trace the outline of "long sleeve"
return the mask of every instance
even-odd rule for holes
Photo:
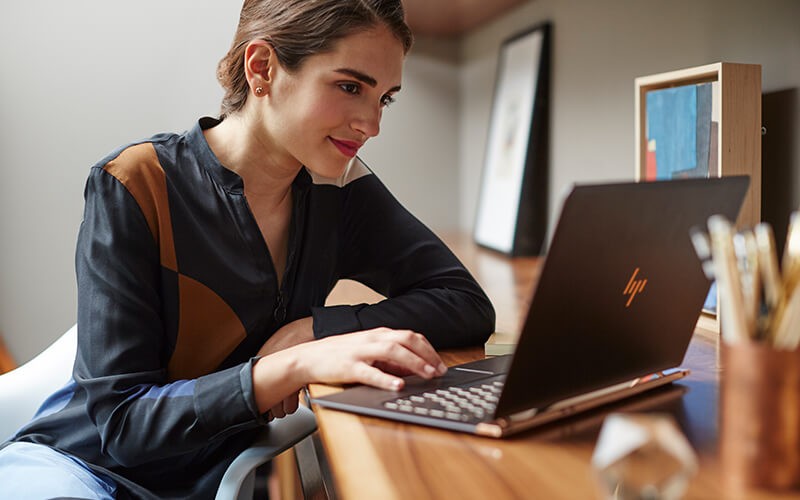
[[[319,337],[382,326],[398,329],[411,329],[425,335],[437,349],[482,344],[493,331],[495,318],[493,307],[476,281],[440,239],[404,208],[374,175],[366,175],[348,184],[343,204],[339,256],[340,277],[357,280],[388,298],[374,305],[319,307],[313,310],[315,336]]]
[[[76,251],[78,291],[78,348],[72,381],[49,399],[14,439],[46,445],[83,460],[93,471],[114,478],[120,497],[206,498],[212,496],[228,464],[249,445],[254,435],[267,423],[256,407],[252,376],[253,358],[271,335],[292,318],[309,315],[311,305],[322,305],[335,269],[325,258],[338,243],[328,238],[331,226],[325,217],[341,205],[341,192],[335,192],[315,211],[312,225],[304,208],[312,187],[306,172],[301,170],[293,187],[296,192],[289,256],[282,292],[262,233],[245,197],[243,179],[220,163],[204,138],[204,130],[220,122],[203,117],[184,134],[160,134],[112,152],[90,169],[85,192],[85,208]]]
[[[87,183],[85,211],[79,235],[76,257],[78,285],[78,352],[74,374],[75,381],[86,393],[86,408],[100,435],[103,450],[122,466],[131,466],[199,448],[212,440],[259,424],[260,418],[253,404],[250,363],[244,363],[224,370],[190,379],[170,380],[167,368],[176,340],[168,335],[165,312],[171,305],[165,293],[176,274],[164,268],[163,245],[156,241],[147,212],[153,208],[141,207],[128,188],[104,168],[93,168]],[[154,234],[163,234],[164,228]]]

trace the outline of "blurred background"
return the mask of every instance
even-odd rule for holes
[[[395,104],[384,113],[381,136],[369,142],[360,154],[403,203],[432,229],[471,231],[475,215],[500,43],[510,35],[546,20],[553,24],[551,73],[549,219],[556,218],[562,195],[572,182],[634,179],[634,81],[635,77],[723,61],[762,65],[763,121],[769,132],[763,139],[763,219],[784,227],[790,210],[800,206],[800,113],[796,100],[800,79],[800,2],[793,0],[674,0],[667,2],[632,0],[506,0],[491,2],[468,0],[435,1],[405,0],[410,22],[418,39],[406,62],[403,89]],[[75,241],[83,207],[83,187],[90,166],[117,146],[164,131],[184,131],[203,115],[216,115],[222,91],[215,79],[216,64],[228,49],[238,18],[241,1],[184,0],[123,2],[116,0],[41,1],[4,4],[0,25],[0,333],[16,362],[26,362],[71,326],[76,320],[76,289],[73,266]]]

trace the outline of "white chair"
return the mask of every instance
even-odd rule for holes
[[[0,376],[0,443],[10,437],[20,428],[29,421],[45,398],[67,383],[71,379],[77,344],[77,326],[73,326],[57,340],[34,358],[21,366]]]
[[[4,441],[29,421],[42,402],[50,395],[70,380],[77,347],[77,325],[75,325],[35,358],[7,373],[0,375],[0,442]],[[284,418],[273,420],[250,447],[241,453],[231,464],[224,474],[216,495],[217,500],[229,499],[236,500],[253,497],[255,469],[293,446],[316,430],[315,416],[308,408],[301,406],[297,412]]]

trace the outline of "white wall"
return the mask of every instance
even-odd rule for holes
[[[551,103],[550,228],[560,206],[560,196],[572,182],[632,179],[634,170],[634,78],[640,76],[720,61],[762,64],[763,92],[800,87],[800,2],[793,0],[734,1],[728,0],[673,0],[665,2],[630,0],[534,0],[517,8],[462,40],[460,87],[461,227],[470,228],[473,222],[488,125],[498,52],[504,38],[531,25],[547,20],[554,24]],[[800,206],[800,186],[794,186],[793,205]],[[800,159],[800,138],[796,139],[796,157]]]
[[[459,210],[458,118],[459,95],[458,74],[458,46],[456,42],[427,40],[417,39],[405,65],[402,89],[397,96],[397,102],[384,111],[380,136],[366,144],[360,155],[407,208],[430,227],[437,229],[456,229],[459,224]]]
[[[9,2],[0,18],[0,173],[0,331],[18,362],[27,360],[75,322],[74,245],[82,209],[82,189],[90,165],[117,146],[160,131],[184,131],[200,115],[215,114],[222,94],[213,74],[218,60],[224,55],[232,38],[241,1],[183,0],[126,2],[103,0]],[[724,60],[762,64],[764,92],[800,87],[800,1],[673,0],[669,2],[631,0],[532,0],[459,41],[419,40],[407,62],[402,91],[395,106],[385,111],[381,137],[365,146],[362,156],[404,204],[433,228],[472,228],[499,47],[505,37],[543,19],[554,22],[551,128],[550,219],[555,218],[559,195],[570,182],[630,178],[633,174],[633,80],[637,76]],[[794,186],[792,204],[800,206],[800,186]],[[800,137],[793,156],[800,159]]]
[[[0,332],[16,361],[25,362],[67,329],[76,319],[76,290],[74,274],[74,246],[83,206],[83,187],[90,166],[117,146],[163,131],[185,131],[202,115],[216,115],[222,91],[215,79],[216,64],[230,46],[242,1],[183,0],[122,2],[105,0],[40,1],[5,4],[0,21],[0,117],[0,284]],[[421,41],[418,55],[409,59],[399,100],[385,115],[382,134],[361,153],[400,200],[430,226],[457,227],[458,194],[453,185],[457,175],[457,46],[451,43]]]
[[[17,362],[24,362],[75,322],[74,247],[83,207],[83,187],[90,165],[119,145],[162,131],[187,129],[198,116],[216,112],[222,93],[215,79],[214,67],[229,46],[238,17],[238,2],[182,0],[125,2],[104,0],[44,1],[36,2],[11,2],[5,5],[0,20],[0,63],[3,69],[0,84],[0,177],[0,331]]]

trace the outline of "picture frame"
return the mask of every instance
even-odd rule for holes
[[[719,62],[711,64],[635,78],[635,177],[637,181],[647,181],[687,177],[718,177],[730,175],[749,175],[750,184],[736,223],[739,228],[754,227],[761,219],[761,65]],[[699,327],[716,333],[720,331],[718,308],[725,306],[719,304],[716,288],[713,284],[698,322]]]
[[[542,254],[546,236],[548,192],[550,59],[552,25],[544,22],[516,34],[503,41],[500,49],[484,163],[473,236],[478,245],[512,256],[529,256]]]

